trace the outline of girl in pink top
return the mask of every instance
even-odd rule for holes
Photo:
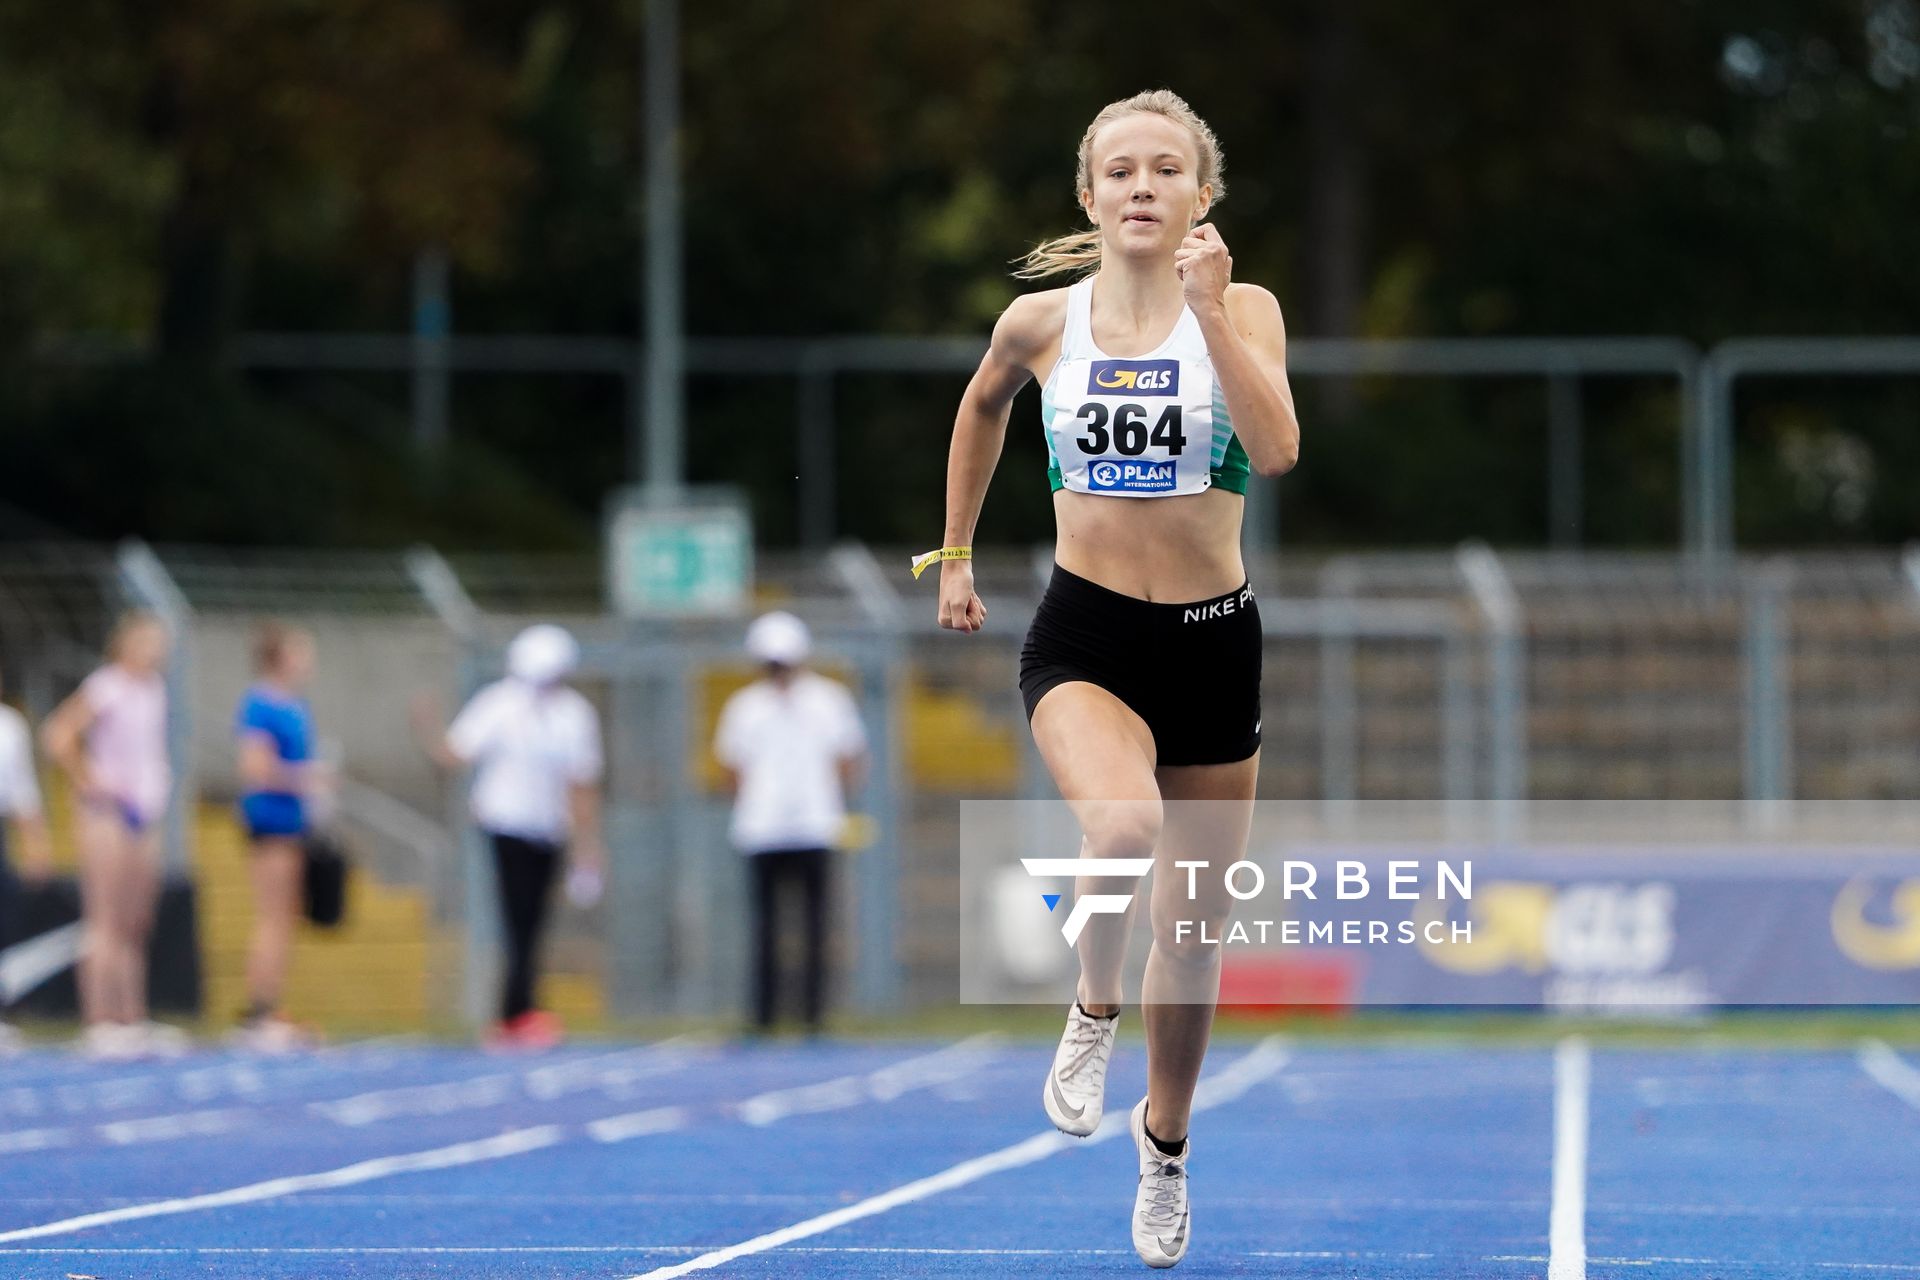
[[[110,640],[107,664],[92,674],[50,717],[42,733],[48,753],[68,772],[76,799],[86,949],[79,973],[82,1014],[87,1026],[84,1048],[102,1056],[133,1056],[185,1047],[180,1033],[149,1021],[146,1004],[146,955],[160,883],[159,833],[172,782],[166,739],[167,700],[164,675],[171,640],[163,623],[151,614],[133,612],[122,619]]]

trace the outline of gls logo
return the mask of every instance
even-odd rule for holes
[[[1173,395],[1178,393],[1179,362],[1174,360],[1139,361],[1111,360],[1096,362],[1092,365],[1090,379],[1092,386],[1105,390]]]
[[[1153,867],[1153,859],[1070,858],[1024,858],[1020,861],[1030,875],[1045,877],[1053,876],[1071,878],[1085,876],[1141,878]],[[1074,946],[1090,917],[1095,914],[1123,914],[1132,902],[1133,894],[1088,894],[1078,896],[1061,930],[1069,946]],[[1055,896],[1048,904],[1051,911],[1058,900]]]

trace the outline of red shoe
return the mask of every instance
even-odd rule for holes
[[[534,1009],[529,1011],[516,1020],[518,1037],[523,1045],[530,1049],[543,1050],[557,1047],[564,1039],[563,1027],[559,1017],[545,1010]]]
[[[563,1031],[559,1019],[549,1012],[535,1009],[524,1013],[513,1019],[496,1024],[488,1031],[484,1046],[491,1051],[512,1052],[539,1052],[557,1047],[563,1039]]]

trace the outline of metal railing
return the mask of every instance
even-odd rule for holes
[[[1920,795],[1920,550],[1733,560],[1705,569],[1694,556],[1498,552],[1474,544],[1446,553],[1249,558],[1267,638],[1262,796],[1305,799],[1323,831],[1365,838],[1384,802],[1485,800],[1497,835],[1527,831],[1532,800],[1689,798],[1722,802],[1751,829],[1791,830],[1808,801]],[[59,563],[93,564],[98,583],[68,582],[44,607],[51,628],[68,598],[131,599],[172,612],[196,668],[177,705],[213,736],[209,768],[226,769],[232,746],[225,731],[253,620],[315,584],[301,621],[322,638],[316,710],[346,736],[358,779],[345,794],[348,818],[375,835],[401,877],[435,885],[435,904],[467,935],[469,1008],[481,1012],[493,908],[475,850],[446,855],[466,821],[404,741],[391,768],[377,752],[403,736],[405,691],[458,678],[462,692],[497,673],[502,644],[527,615],[482,604],[460,564],[432,553],[340,558],[129,548],[117,556],[64,554]],[[999,778],[974,794],[1050,793],[1013,692],[1020,635],[1052,562],[1046,549],[983,553],[975,573],[995,612],[987,632],[963,639],[933,628],[929,591],[911,592],[901,574],[909,549],[841,546],[830,557],[772,557],[760,567],[862,684],[862,710],[891,767],[878,851],[854,858],[862,931],[897,929],[903,955],[917,955],[951,912],[942,887],[959,765]],[[604,710],[627,819],[610,812],[609,838],[642,862],[623,911],[667,910],[672,931],[607,939],[608,971],[671,972],[679,948],[703,937],[706,958],[663,998],[667,1010],[727,999],[730,943],[713,913],[737,892],[724,851],[724,807],[701,779],[702,717],[744,666],[737,624],[644,627],[583,612],[566,616],[590,653],[585,688]],[[487,601],[534,602],[548,580],[597,581],[594,563],[496,557],[486,569]],[[898,998],[902,976],[871,957],[849,974],[861,1000],[877,1006]],[[0,594],[32,603],[39,559],[15,549],[0,565]],[[93,633],[67,641],[91,659],[112,615],[101,607]]]
[[[1498,556],[1482,543],[1464,544],[1457,553],[1457,565],[1486,627],[1488,638],[1489,704],[1492,767],[1491,798],[1494,804],[1497,838],[1504,840],[1515,835],[1518,807],[1528,794],[1527,757],[1526,619],[1520,599]]]
[[[1582,521],[1580,463],[1583,422],[1580,383],[1598,376],[1670,376],[1678,384],[1677,438],[1685,529],[1706,527],[1699,508],[1712,476],[1695,475],[1697,460],[1716,456],[1697,440],[1694,385],[1701,356],[1682,338],[1566,338],[1294,339],[1289,343],[1289,368],[1304,376],[1535,377],[1545,380],[1551,536],[1558,542],[1577,542]],[[413,374],[415,437],[433,448],[446,434],[444,381],[454,373],[590,374],[628,381],[629,433],[638,440],[645,397],[639,384],[648,365],[645,344],[622,338],[531,334],[462,335],[438,333],[246,333],[230,341],[223,356],[234,369],[378,371]],[[794,379],[801,543],[823,549],[836,538],[836,383],[846,375],[885,373],[969,374],[987,349],[983,337],[846,335],[817,338],[689,338],[684,341],[682,366],[686,373],[735,377],[784,377]],[[96,365],[140,358],[136,344],[87,335],[35,344],[36,357],[53,364]],[[436,305],[430,288],[415,302],[430,313]],[[1248,521],[1256,532],[1267,525],[1258,509]],[[679,457],[678,444],[664,448],[662,456]],[[1249,497],[1257,509],[1267,497],[1258,491]]]
[[[1726,557],[1735,546],[1734,478],[1734,391],[1740,378],[1822,375],[1920,374],[1920,337],[1849,337],[1845,338],[1740,338],[1719,343],[1702,360],[1693,388],[1696,401],[1690,414],[1696,449],[1688,488],[1698,490],[1690,505],[1687,545],[1707,557]]]
[[[1782,559],[1766,563],[1745,577],[1746,612],[1742,649],[1746,676],[1744,782],[1750,825],[1763,829],[1777,829],[1783,822],[1785,805],[1792,793],[1791,681],[1787,602],[1794,576],[1790,562]]]
[[[1811,338],[1756,337],[1725,340],[1704,353],[1680,338],[1296,339],[1289,344],[1289,368],[1302,375],[1529,376],[1546,380],[1550,540],[1576,543],[1582,522],[1578,460],[1583,426],[1579,383],[1594,376],[1671,376],[1679,386],[1678,440],[1682,546],[1703,559],[1725,558],[1735,546],[1732,445],[1735,384],[1753,376],[1920,374],[1920,336]],[[630,432],[640,438],[645,345],[626,338],[532,334],[474,335],[280,332],[239,334],[223,353],[230,367],[252,369],[408,372],[415,375],[416,436],[431,441],[444,435],[445,394],[422,391],[420,383],[456,373],[595,374],[629,380]],[[830,545],[835,533],[835,380],[855,372],[968,373],[986,350],[981,338],[851,335],[813,339],[745,338],[685,340],[683,368],[693,374],[795,378],[802,542],[815,548]],[[40,339],[31,347],[32,358],[50,364],[92,368],[145,358],[141,344],[111,335],[85,334]]]
[[[1355,665],[1355,643],[1360,637],[1428,639],[1440,645],[1441,789],[1444,800],[1463,801],[1473,797],[1474,751],[1473,698],[1467,660],[1468,633],[1457,610],[1440,602],[1355,600],[1358,558],[1342,557],[1325,564],[1317,578],[1321,600],[1269,601],[1262,609],[1263,627],[1269,635],[1285,634],[1288,622],[1315,630],[1320,638],[1317,690],[1323,820],[1330,831],[1349,832],[1354,828],[1360,789],[1360,684]]]
[[[161,618],[171,636],[171,651],[166,677],[168,700],[168,751],[175,763],[163,853],[168,871],[177,876],[187,874],[189,859],[188,831],[198,797],[197,779],[191,769],[179,766],[192,758],[194,715],[192,688],[194,639],[192,608],[158,556],[144,543],[133,539],[121,545],[116,564],[128,598]]]

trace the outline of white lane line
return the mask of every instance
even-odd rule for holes
[[[705,1245],[611,1244],[607,1245],[347,1246],[128,1246],[30,1246],[0,1251],[8,1255],[109,1257],[182,1256],[388,1256],[688,1254],[703,1250]],[[788,1252],[809,1255],[883,1255],[985,1257],[1065,1257],[1132,1256],[1132,1250],[1105,1248],[951,1248],[916,1246],[845,1246],[795,1245]],[[1454,1257],[1458,1262],[1544,1263],[1544,1255],[1447,1255],[1418,1251],[1349,1250],[1293,1250],[1289,1251],[1249,1251],[1244,1257],[1299,1260],[1410,1261]],[[1594,1256],[1591,1261],[1600,1265],[1635,1266],[1671,1265],[1777,1269],[1777,1261],[1661,1256],[1637,1257]],[[1827,1270],[1890,1274],[1920,1274],[1920,1264],[1814,1261],[1802,1265]]]
[[[456,1111],[502,1105],[514,1095],[521,1080],[512,1074],[493,1074],[464,1080],[432,1083],[368,1092],[341,1099],[308,1103],[308,1110],[344,1126],[361,1127],[401,1116],[442,1115]]]
[[[621,1244],[617,1245],[438,1246],[270,1246],[26,1247],[3,1251],[9,1255],[66,1256],[295,1255],[467,1255],[699,1253],[708,1247],[700,1245]],[[891,1254],[957,1256],[1035,1256],[1132,1255],[1131,1249],[955,1248],[900,1246],[795,1246],[790,1252],[806,1254]],[[1379,1255],[1425,1257],[1430,1255]],[[1295,1256],[1276,1254],[1255,1256]]]
[[[401,1193],[331,1194],[325,1200],[330,1205],[399,1209],[426,1207],[525,1205],[596,1207],[655,1205],[723,1205],[804,1204],[822,1199],[818,1194],[790,1193],[646,1192],[591,1194],[564,1194],[536,1191],[486,1193]],[[1530,1212],[1546,1209],[1544,1196],[1509,1200],[1382,1197],[1263,1197],[1208,1194],[1207,1203],[1215,1208],[1297,1213],[1389,1209]],[[1663,1216],[1907,1219],[1920,1217],[1920,1205],[1828,1206],[1695,1205],[1588,1200],[1589,1210],[1625,1214]],[[13,1196],[13,1204],[96,1204],[96,1197],[72,1196]],[[1023,1203],[1069,1208],[1083,1204],[1083,1197],[1057,1195],[1023,1195]],[[948,1199],[949,1204],[988,1203],[998,1197],[957,1195]]]
[[[403,1061],[396,1049],[402,1045],[417,1042],[417,1037],[388,1037],[325,1047],[301,1058],[274,1060],[247,1058],[209,1063],[186,1060],[172,1070],[107,1077],[93,1081],[23,1084],[0,1093],[0,1112],[29,1117],[56,1109],[75,1115],[157,1102],[172,1093],[189,1102],[208,1102],[225,1092],[241,1097],[262,1097],[294,1082],[314,1078],[329,1080],[343,1072],[371,1072],[387,1070]]]
[[[0,1154],[15,1154],[75,1145],[89,1136],[108,1145],[125,1146],[228,1133],[241,1129],[248,1120],[262,1117],[261,1106],[245,1108],[208,1109],[61,1128],[0,1131]],[[271,1103],[269,1083],[250,1064],[240,1063],[193,1069],[174,1081],[181,1094],[199,1094],[192,1082],[210,1072],[218,1072],[235,1093]],[[101,1110],[111,1110],[138,1100],[99,1094],[95,1099]],[[539,1096],[550,1097],[566,1091],[566,1076],[556,1076],[553,1084],[543,1083]],[[304,1074],[325,1074],[327,1065],[314,1061],[301,1069]],[[560,1063],[544,1070],[563,1071],[574,1064]],[[284,1074],[277,1082],[285,1083],[293,1077]],[[452,1082],[456,1090],[462,1082]]]
[[[1904,1060],[1885,1042],[1875,1039],[1868,1039],[1859,1046],[1857,1057],[1860,1066],[1872,1079],[1915,1108],[1920,1108],[1920,1070]]]
[[[1117,1114],[1110,1112],[1098,1130],[1087,1138],[1075,1139],[1051,1129],[996,1151],[964,1161],[941,1172],[902,1185],[862,1201],[725,1248],[714,1250],[682,1263],[650,1271],[628,1280],[666,1280],[724,1265],[729,1262],[815,1236],[851,1222],[885,1213],[899,1206],[919,1201],[1005,1170],[1033,1163],[1066,1149],[1083,1147],[1114,1138],[1124,1131],[1126,1122]],[[1231,1100],[1281,1069],[1289,1056],[1277,1037],[1269,1038],[1209,1079],[1203,1080],[1195,1092],[1192,1110],[1197,1113]]]
[[[96,1133],[108,1143],[121,1146],[169,1140],[191,1136],[212,1136],[232,1131],[253,1113],[240,1110],[229,1109],[201,1111],[106,1123],[97,1127]]]
[[[454,1144],[413,1153],[381,1157],[322,1172],[276,1178],[206,1194],[143,1203],[78,1216],[0,1233],[0,1244],[66,1234],[124,1222],[265,1201],[299,1193],[358,1184],[405,1173],[453,1167],[513,1156],[555,1145],[564,1139],[566,1130],[557,1124],[510,1131],[490,1138]]]
[[[1000,1037],[990,1032],[965,1039],[934,1052],[909,1058],[868,1073],[845,1076],[818,1083],[771,1091],[747,1099],[736,1106],[739,1117],[751,1125],[766,1126],[793,1115],[804,1115],[857,1106],[867,1101],[892,1101],[905,1093],[951,1083],[975,1072],[993,1056]]]
[[[1592,1259],[1597,1263],[1608,1265],[1669,1265],[1759,1269],[1769,1274],[1778,1274],[1779,1263],[1770,1261],[1715,1258],[1650,1256],[1645,1258],[1599,1257]],[[1908,1264],[1835,1261],[1811,1261],[1803,1265],[1825,1270],[1902,1274],[1920,1273],[1920,1264]]]
[[[1590,1080],[1590,1052],[1585,1039],[1570,1036],[1558,1043],[1555,1055],[1554,1147],[1552,1161],[1548,1280],[1584,1280],[1586,1274],[1585,1213]]]
[[[664,1107],[598,1119],[581,1127],[549,1125],[410,1155],[379,1158],[325,1173],[283,1178],[207,1195],[133,1205],[0,1234],[0,1243],[145,1217],[186,1212],[356,1184],[393,1174],[521,1154],[582,1134],[606,1144],[685,1127],[697,1115],[693,1107]],[[975,1070],[987,1060],[975,1037],[935,1052],[896,1062],[869,1074],[888,1083],[868,1090],[873,1097],[896,1097],[907,1088],[949,1080],[954,1050],[969,1048],[968,1070]],[[646,1063],[609,1067],[602,1074],[569,1070],[592,1063],[606,1064],[670,1046],[705,1045],[684,1036],[655,1045],[537,1069],[549,1073],[541,1086],[548,1097],[601,1085],[609,1073],[624,1082],[646,1067]],[[148,1141],[190,1133],[223,1113],[209,1112],[100,1126],[98,1132],[110,1141]],[[0,1153],[65,1145],[75,1136],[71,1130],[34,1130],[0,1135]],[[540,1139],[498,1150],[495,1146],[534,1134]],[[722,1114],[735,1113],[740,1103],[722,1108]],[[118,1139],[108,1133],[109,1128],[121,1131]]]
[[[976,1072],[994,1058],[999,1037],[989,1032],[968,1038],[933,1052],[908,1058],[865,1073],[759,1094],[736,1103],[722,1104],[721,1110],[755,1126],[768,1126],[793,1115],[808,1115],[857,1106],[870,1101],[886,1103],[915,1090],[940,1088]],[[683,1106],[665,1106],[607,1117],[588,1123],[585,1131],[597,1142],[614,1143],[684,1128],[695,1120],[697,1109]]]
[[[603,1118],[589,1123],[586,1127],[589,1136],[602,1143],[617,1143],[638,1137],[668,1132],[685,1127],[693,1115],[689,1108],[678,1106],[667,1106]]]
[[[128,1146],[198,1136],[210,1136],[234,1131],[252,1113],[239,1110],[195,1112],[105,1123],[93,1127],[91,1132],[98,1140],[116,1146]],[[0,1154],[19,1154],[75,1145],[87,1130],[72,1128],[45,1128],[0,1133]]]
[[[1324,1259],[1351,1259],[1355,1261],[1387,1261],[1391,1263],[1410,1263],[1441,1256],[1436,1253],[1391,1253],[1385,1249],[1254,1249],[1247,1257],[1289,1257],[1298,1261],[1320,1261]]]
[[[68,1145],[73,1139],[72,1130],[62,1128],[41,1128],[28,1130],[0,1133],[0,1154],[16,1154],[49,1149]]]
[[[715,1046],[692,1034],[683,1034],[645,1046],[631,1047],[603,1055],[536,1067],[525,1074],[525,1088],[528,1096],[544,1102],[576,1093],[595,1091],[618,1097],[632,1096],[634,1084],[683,1068],[695,1059],[713,1054]]]
[[[598,1090],[620,1097],[639,1081],[683,1069],[711,1048],[689,1037],[678,1037],[658,1043],[515,1072],[501,1072],[471,1078],[371,1091],[344,1098],[310,1103],[309,1110],[346,1127],[360,1127],[403,1116],[438,1115],[502,1105],[522,1094],[538,1101],[550,1101],[573,1093]]]

